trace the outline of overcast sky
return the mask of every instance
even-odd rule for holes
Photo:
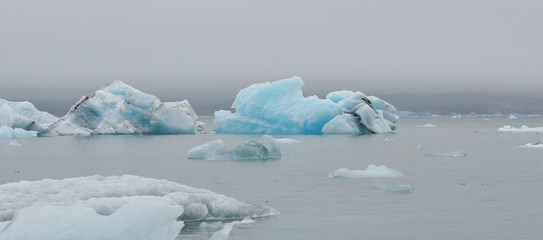
[[[112,0],[74,1],[34,1],[0,0],[0,97],[8,100],[65,101],[71,104],[116,79],[165,100],[188,100],[199,108],[219,110],[229,105],[239,90],[253,83],[278,80],[296,75],[305,80],[304,93],[321,95],[336,90],[359,90],[369,95],[388,96],[399,102],[404,102],[397,96],[420,96],[432,93],[454,95],[458,94],[485,95],[507,94],[521,98],[525,96],[537,99],[543,92],[543,1],[458,0],[338,1],[265,1],[116,1]]]

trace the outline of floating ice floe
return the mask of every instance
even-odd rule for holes
[[[437,157],[463,157],[467,156],[467,153],[463,151],[459,150],[460,151],[456,151],[441,153],[429,153],[425,154],[426,156]]]
[[[54,122],[58,120],[58,118],[46,112],[40,111],[31,103],[26,101],[22,102],[13,102],[2,99],[0,99],[0,126],[2,126],[14,129],[22,129],[26,131],[30,131],[35,132],[40,135],[48,131],[48,126]]]
[[[21,128],[13,128],[6,126],[0,126],[0,139],[22,138],[26,138],[37,137],[39,132],[35,131],[28,131]]]
[[[508,116],[508,119],[518,119],[518,117],[512,114]]]
[[[301,88],[305,83],[298,77],[293,77],[288,79],[251,85],[238,93],[232,107],[236,112],[224,110],[216,111],[213,123],[213,129],[218,133],[278,134],[362,134],[391,132],[395,130],[395,124],[399,117],[391,113],[398,110],[385,101],[373,96],[366,96],[362,93],[343,90],[330,93],[326,99],[321,99],[316,96],[304,97]]]
[[[198,117],[187,100],[176,102],[161,102],[157,97],[142,92],[120,81],[116,80],[97,91],[90,97],[84,97],[72,107],[66,115],[61,118],[51,126],[52,131],[60,135],[80,135],[103,134],[193,134],[202,129],[203,123],[198,121]]]
[[[153,179],[129,175],[104,177],[95,176],[57,180],[46,179],[39,181],[23,181],[0,185],[0,240],[9,239],[175,239],[183,225],[183,221],[220,220],[228,220],[269,216],[278,212],[268,207],[261,207],[203,189],[198,189],[165,180]]]
[[[527,125],[523,125],[519,128],[515,128],[511,126],[505,126],[498,129],[498,132],[532,132],[543,133],[543,127],[536,127],[532,128],[525,126]]]
[[[407,184],[395,184],[387,185],[381,184],[377,184],[373,186],[373,189],[385,192],[391,193],[406,194],[410,193],[414,191],[414,189],[411,185]]]
[[[421,127],[430,128],[436,127],[438,126],[428,123],[424,125],[417,125],[417,127]]]
[[[341,168],[336,170],[332,173],[327,176],[333,178],[370,178],[391,177],[399,177],[403,176],[403,174],[395,170],[389,168],[384,165],[378,167],[370,163],[365,170],[350,170],[346,168]]]
[[[189,159],[223,160],[256,160],[277,159],[281,158],[280,150],[276,143],[275,139],[272,137],[267,135],[263,135],[260,140],[251,140],[236,146],[231,150],[227,150],[224,146],[223,140],[219,139],[193,148],[189,150],[188,155]]]
[[[521,148],[539,148],[543,149],[543,141],[539,141],[539,142],[532,144],[533,143],[528,143],[524,145],[518,146]]]

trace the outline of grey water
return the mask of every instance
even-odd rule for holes
[[[541,239],[543,232],[543,149],[518,148],[518,146],[543,140],[543,135],[532,133],[500,133],[496,130],[504,125],[538,127],[543,126],[543,118],[498,119],[472,118],[451,119],[445,118],[401,118],[396,133],[383,135],[303,135],[281,136],[297,139],[302,143],[281,144],[282,159],[262,161],[212,161],[187,159],[187,151],[193,147],[217,139],[223,139],[227,148],[261,136],[245,135],[199,134],[195,135],[57,137],[25,139],[17,139],[21,146],[9,146],[7,139],[0,141],[0,184],[24,180],[58,179],[94,175],[112,175],[131,174],[146,177],[165,179],[194,187],[207,189],[239,200],[272,207],[281,213],[276,216],[257,219],[250,227],[232,229],[230,239]],[[369,164],[383,165],[405,174],[398,178],[337,179],[328,177],[329,173],[343,167],[353,170],[364,170]],[[207,239],[218,229],[202,228],[196,223],[187,223],[177,239]],[[399,194],[378,191],[372,188],[381,184],[410,184],[414,189],[411,193]],[[463,150],[467,155],[459,157],[434,157],[430,155]],[[428,123],[437,126],[431,128],[417,127]],[[211,130],[211,120],[207,119],[207,128]]]

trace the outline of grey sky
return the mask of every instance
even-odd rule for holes
[[[11,100],[58,101],[65,100],[72,103],[115,79],[121,80],[141,90],[155,95],[164,100],[188,100],[195,106],[220,109],[231,104],[231,100],[239,90],[253,83],[277,80],[297,75],[306,81],[305,94],[320,94],[340,89],[358,90],[371,95],[425,95],[431,93],[464,94],[500,94],[525,95],[537,98],[543,89],[543,1],[457,0],[357,1],[177,1],[27,1],[1,0],[0,6],[0,97]]]

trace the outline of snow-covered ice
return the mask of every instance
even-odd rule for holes
[[[461,150],[457,150],[459,151],[455,151],[440,153],[429,153],[425,154],[426,156],[437,157],[463,157],[467,156],[467,153]]]
[[[399,119],[395,114],[389,113],[397,110],[394,106],[383,100],[373,96],[366,96],[362,93],[343,90],[329,93],[326,99],[321,99],[316,96],[304,97],[301,89],[304,83],[298,76],[278,81],[254,84],[240,91],[237,95],[232,107],[236,112],[224,110],[216,111],[213,123],[214,130],[218,133],[278,134],[304,134],[341,133],[358,134],[391,132],[395,130],[395,122]]]
[[[410,193],[414,191],[414,189],[411,185],[407,184],[393,184],[387,185],[381,184],[377,184],[372,187],[373,189],[389,193],[393,193],[406,194]]]
[[[22,138],[26,138],[37,137],[39,132],[35,131],[28,131],[21,128],[13,128],[6,126],[0,126],[0,139]]]
[[[223,140],[219,139],[193,148],[188,151],[188,158],[193,159],[220,160],[256,160],[277,159],[281,158],[280,150],[276,143],[276,140],[272,137],[267,135],[263,135],[260,140],[251,140],[238,145],[231,150],[227,150],[224,146]]]
[[[384,165],[380,166],[379,167],[373,164],[369,164],[365,170],[350,170],[346,168],[341,168],[336,170],[328,175],[331,178],[371,178],[392,177],[400,177],[404,175],[399,172]]]
[[[118,80],[107,85],[102,89],[97,91],[90,97],[84,97],[71,108],[67,114],[51,126],[52,130],[59,135],[80,135],[103,134],[193,134],[202,129],[203,123],[198,121],[198,117],[187,100],[176,102],[161,102],[157,97],[142,92]]]
[[[295,139],[289,138],[275,138],[275,142],[279,144],[288,144],[301,143],[301,141]]]
[[[203,189],[198,189],[165,180],[146,178],[130,175],[104,177],[94,176],[56,180],[46,179],[38,181],[22,181],[0,185],[0,239],[22,239],[16,237],[25,234],[39,234],[40,237],[28,239],[174,239],[172,238],[158,238],[162,236],[177,236],[183,221],[218,220],[238,219],[276,215],[276,211],[268,207],[261,207]],[[79,237],[62,238],[58,233],[64,233]],[[127,228],[127,232],[118,232],[122,228]],[[125,238],[119,238],[115,236],[128,236]],[[31,228],[33,233],[29,233]]]
[[[535,127],[531,128],[526,126],[527,125],[523,125],[519,128],[515,128],[511,126],[505,126],[498,129],[498,132],[532,132],[543,133],[543,127]]]

